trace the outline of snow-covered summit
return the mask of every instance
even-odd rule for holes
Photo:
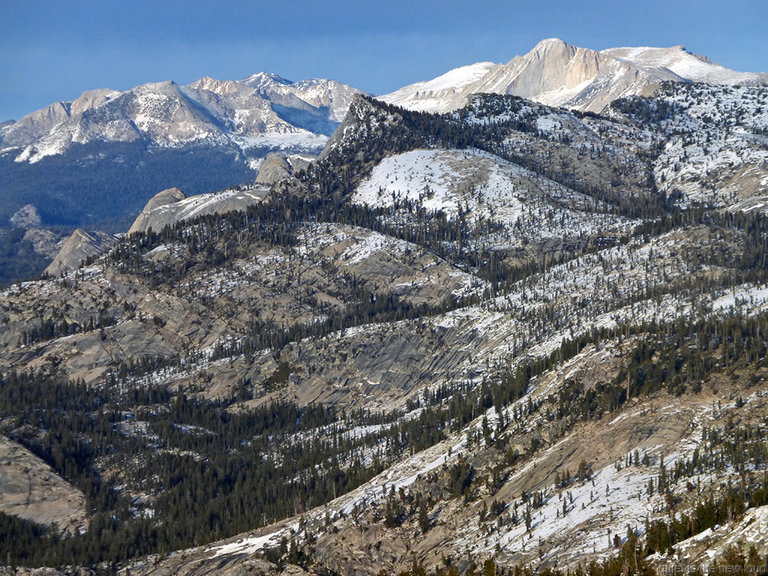
[[[608,49],[601,52],[615,58],[628,61],[645,70],[651,71],[661,69],[667,69],[683,79],[693,82],[701,82],[713,84],[734,84],[764,85],[768,84],[768,73],[759,73],[737,72],[711,62],[709,58],[688,52],[683,45],[664,48],[646,47],[623,47]]]
[[[516,57],[506,64],[480,63],[455,69],[432,80],[413,84],[380,98],[384,101],[418,111],[447,112],[463,107],[473,93],[513,94],[552,106],[561,106],[579,110],[600,111],[617,98],[642,93],[647,86],[666,81],[683,81],[719,84],[757,84],[768,85],[768,74],[736,72],[711,63],[705,58],[693,55],[680,46],[668,48],[614,48],[600,52],[571,45],[557,38],[548,38],[540,42],[527,54]]]
[[[488,74],[497,65],[491,62],[482,62],[454,69],[432,80],[420,82],[402,88],[390,94],[384,98],[389,103],[419,111],[431,111],[435,100],[450,99],[459,90],[478,81]]]
[[[290,85],[294,83],[276,74],[261,72],[249,76],[239,81],[239,83],[249,86],[258,90],[262,90],[272,88],[277,85]]]
[[[63,154],[74,144],[147,141],[150,146],[173,147],[191,144],[221,145],[239,148],[247,154],[247,148],[270,146],[277,143],[277,148],[296,147],[317,153],[327,137],[344,116],[353,96],[359,92],[350,86],[330,80],[310,80],[294,83],[273,74],[259,73],[238,81],[226,81],[205,77],[185,86],[169,81],[144,84],[123,92],[111,90],[94,90],[86,92],[76,100],[56,103],[28,115],[17,122],[0,128],[0,150],[14,155],[17,162],[36,162],[46,157]],[[286,141],[286,135],[296,135]]]

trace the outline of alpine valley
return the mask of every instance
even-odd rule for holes
[[[3,274],[12,283],[0,293],[0,564],[0,574],[243,575],[413,574],[610,575],[766,571],[768,550],[768,74],[731,72],[679,47],[587,50],[551,38],[506,64],[477,63],[377,98],[332,81],[289,82],[263,73],[234,83],[203,79],[191,85],[153,84],[122,92],[94,91],[0,128],[4,220],[8,220],[6,262],[40,253],[41,279],[24,281],[4,263]]]

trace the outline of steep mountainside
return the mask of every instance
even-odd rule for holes
[[[524,56],[518,56],[506,64],[480,63],[451,71],[431,81],[414,84],[382,97],[384,101],[415,110],[433,112],[449,112],[465,106],[472,94],[482,93],[511,94],[553,106],[561,106],[577,110],[599,112],[617,98],[640,94],[649,86],[666,81],[737,85],[768,85],[768,74],[734,72],[689,53],[681,46],[669,48],[616,48],[599,52],[570,45],[554,38],[543,40]]]
[[[611,107],[646,126],[658,135],[659,153],[654,165],[654,179],[659,190],[679,199],[686,206],[697,203],[738,210],[761,210],[765,209],[768,192],[768,135],[765,128],[768,123],[768,89],[756,86],[725,86],[666,84],[656,90],[653,99],[631,98],[617,102]]]
[[[51,263],[45,270],[46,275],[55,276],[80,267],[87,259],[96,257],[110,249],[117,241],[117,237],[101,232],[88,232],[78,228],[61,243],[61,247]]]
[[[359,95],[315,162],[266,184],[185,199],[179,190],[166,191],[141,215],[143,224],[95,261],[58,277],[15,285],[0,293],[0,432],[45,462],[87,501],[89,529],[66,538],[19,515],[0,515],[0,557],[15,565],[82,566],[125,574],[352,574],[567,573],[614,576],[727,565],[763,565],[768,554],[768,405],[765,401],[768,316],[768,224],[755,193],[725,197],[709,194],[716,161],[718,182],[760,182],[766,122],[761,110],[768,88],[676,84],[661,86],[652,96],[621,99],[602,115],[553,108],[510,95],[476,94],[464,107],[444,115],[415,112]],[[220,212],[218,200],[255,189],[259,198]],[[251,79],[258,90],[279,90],[278,78]]]

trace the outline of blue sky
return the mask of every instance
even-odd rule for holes
[[[631,45],[665,46],[683,44],[691,51],[704,54],[721,64],[740,71],[768,71],[768,0],[637,0],[551,1],[539,0],[419,1],[325,0],[317,2],[293,0],[270,1],[130,0],[0,0],[0,120],[16,118],[58,100],[71,100],[87,89],[106,87],[123,90],[142,83],[171,79],[186,84],[206,75],[221,79],[238,79],[259,71],[272,72],[293,80],[315,77],[333,78],[374,94],[386,93],[409,83],[434,77],[452,68],[480,61],[504,62],[531,49],[541,38],[558,37],[572,44],[595,49]]]

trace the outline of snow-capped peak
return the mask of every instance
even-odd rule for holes
[[[204,90],[221,95],[236,93],[242,86],[238,83],[234,81],[225,81],[219,80],[206,76],[188,86],[197,90]]]
[[[454,69],[430,81],[422,83],[425,90],[441,90],[460,87],[471,83],[483,77],[491,69],[497,65],[491,62],[482,62]]]
[[[687,51],[683,45],[678,45],[665,48],[649,47],[622,47],[603,50],[602,53],[618,59],[628,61],[645,70],[651,70],[661,68],[667,69],[686,80],[694,82],[702,82],[714,84],[768,84],[768,74],[762,73],[744,73],[731,70],[713,63],[707,57],[693,54]]]
[[[277,85],[283,85],[288,86],[293,84],[293,82],[275,74],[262,72],[259,72],[241,80],[238,82],[244,85],[249,86],[258,90],[273,88]]]
[[[14,154],[17,162],[37,162],[43,158],[65,153],[74,144],[147,141],[161,147],[196,145],[235,147],[248,156],[250,150],[275,149],[317,153],[343,118],[357,89],[336,81],[313,79],[295,83],[274,74],[262,72],[237,81],[204,77],[188,85],[180,85],[170,80],[139,85],[124,92],[97,90],[85,92],[77,100],[52,104],[0,129],[0,148]]]
[[[645,86],[665,81],[688,81],[718,84],[757,84],[768,85],[768,74],[735,72],[712,63],[706,58],[689,53],[681,46],[666,48],[613,48],[600,52],[570,45],[558,38],[549,38],[541,41],[524,56],[517,56],[505,65],[496,65],[486,62],[455,69],[432,80],[416,83],[380,98],[384,101],[418,111],[448,112],[466,105],[471,94],[482,93],[512,94],[553,106],[562,106],[581,110],[600,111],[616,98],[642,93]]]
[[[548,38],[539,41],[534,47],[531,52],[538,52],[547,50],[552,49],[561,49],[565,47],[568,48],[568,47],[572,48],[572,46],[568,44],[561,39],[556,37]]]

